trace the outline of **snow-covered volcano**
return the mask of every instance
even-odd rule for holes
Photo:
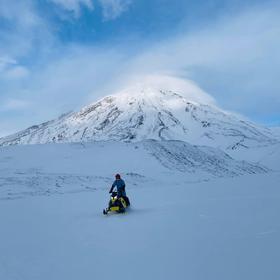
[[[145,82],[131,86],[115,94],[105,97],[98,101],[81,109],[80,111],[63,115],[57,119],[38,125],[33,126],[16,134],[0,139],[0,145],[29,144],[80,142],[112,140],[121,141],[139,141],[147,139],[164,140],[181,140],[193,144],[204,145],[226,149],[235,149],[239,147],[254,147],[275,142],[276,137],[272,130],[255,125],[231,113],[226,112],[213,105],[211,101],[198,87],[191,83],[187,87],[179,89],[174,85],[174,91],[172,85],[165,86],[165,84]],[[204,100],[208,104],[203,104]]]

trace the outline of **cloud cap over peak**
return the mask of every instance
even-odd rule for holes
[[[115,95],[122,94],[127,94],[136,95],[141,93],[145,93],[152,94],[153,92],[164,91],[171,91],[180,95],[181,95],[190,101],[198,103],[211,105],[215,105],[216,103],[213,97],[212,97],[204,91],[197,85],[193,81],[169,75],[152,74],[148,75],[144,75],[132,76],[120,85],[121,90]]]

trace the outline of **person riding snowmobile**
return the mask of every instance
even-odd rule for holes
[[[116,174],[115,177],[115,181],[114,181],[110,190],[109,193],[112,193],[115,187],[117,190],[117,198],[120,199],[122,197],[125,201],[128,207],[130,204],[128,197],[126,196],[125,185],[126,187],[124,180],[122,179],[121,178],[120,174]]]
[[[130,206],[130,202],[127,196],[126,195],[125,188],[125,184],[124,180],[122,180],[120,175],[116,173],[115,177],[115,181],[113,183],[109,192],[111,195],[110,202],[109,200],[108,208],[104,209],[103,210],[103,214],[106,215],[111,212],[123,213],[125,212],[127,207]],[[117,191],[113,191],[116,187]]]

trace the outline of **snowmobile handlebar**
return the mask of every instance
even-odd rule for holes
[[[108,193],[112,194],[110,195],[113,197],[117,196],[117,192],[115,191],[113,191]]]

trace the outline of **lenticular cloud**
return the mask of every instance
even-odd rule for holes
[[[204,104],[215,105],[216,103],[213,97],[208,94],[204,91],[196,84],[193,81],[167,75],[146,75],[144,76],[139,76],[130,78],[129,81],[122,87],[125,88],[136,87],[143,88],[143,87],[156,89],[159,90],[169,90],[178,93],[183,96],[190,101],[199,103]]]

